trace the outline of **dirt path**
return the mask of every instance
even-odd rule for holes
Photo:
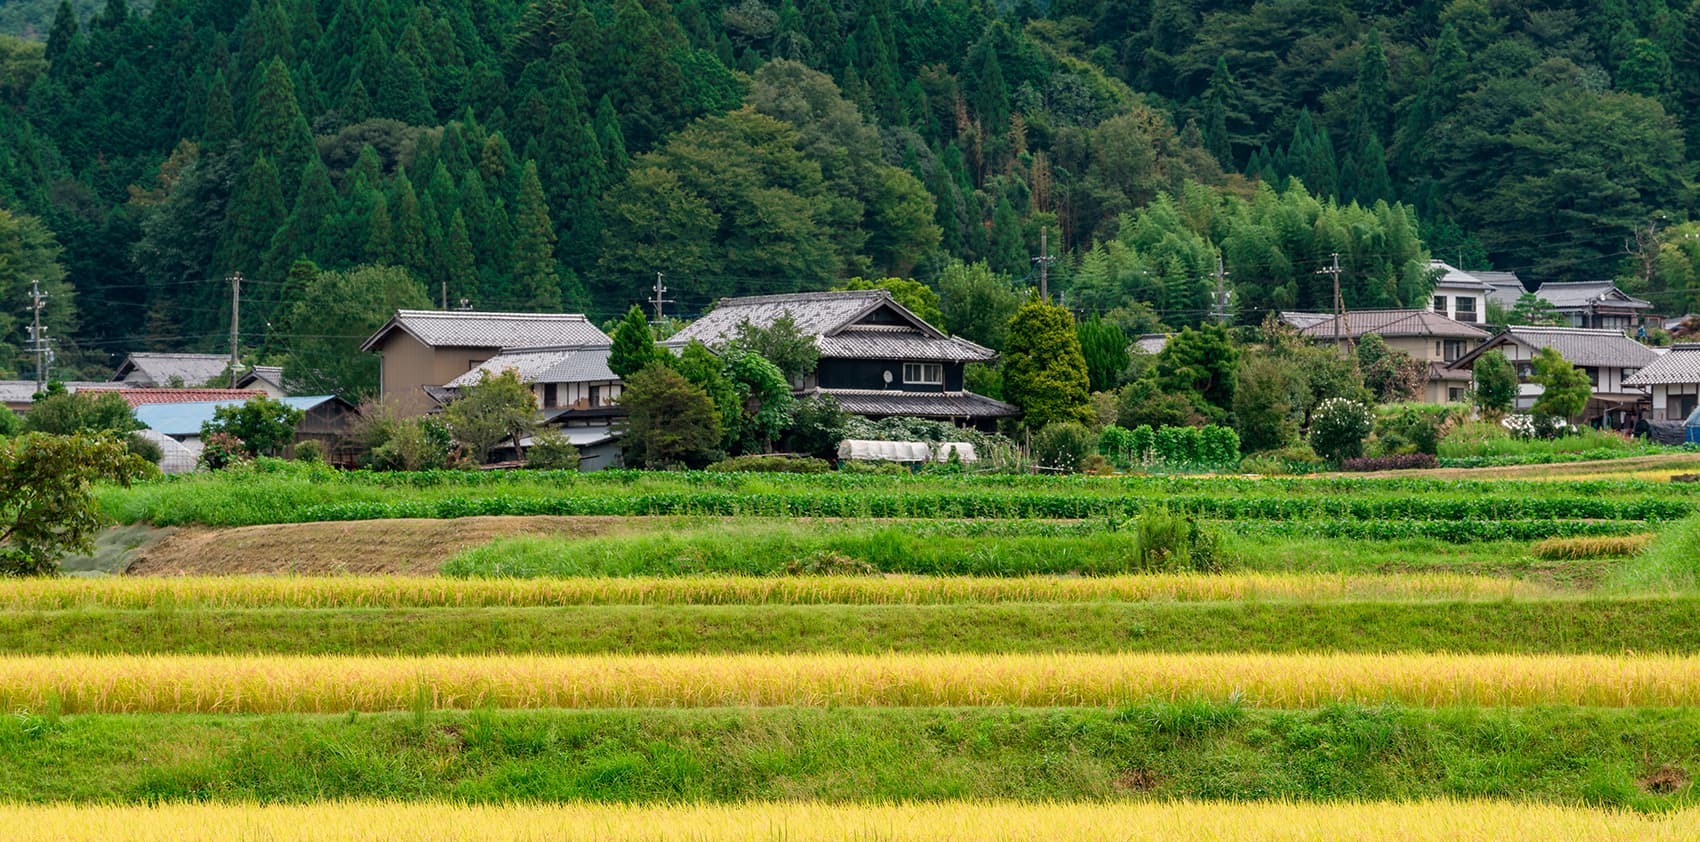
[[[221,529],[182,529],[139,555],[126,569],[127,575],[336,574],[432,574],[460,550],[503,536],[534,534],[592,536],[654,528],[650,518],[632,517],[474,517],[450,520],[401,519],[269,525]]]

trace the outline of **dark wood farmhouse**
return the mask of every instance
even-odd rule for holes
[[[872,418],[899,416],[924,418],[989,428],[997,419],[1020,414],[1017,407],[964,390],[963,373],[965,364],[996,360],[996,352],[959,337],[950,337],[895,301],[885,289],[744,297],[723,300],[715,309],[668,340],[665,345],[676,350],[695,339],[714,349],[724,345],[745,321],[764,328],[789,315],[803,333],[813,335],[821,357],[816,371],[792,386],[801,395],[831,395],[847,413]]]

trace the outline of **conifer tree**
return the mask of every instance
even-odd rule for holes
[[[1205,108],[1204,135],[1205,147],[1226,170],[1234,166],[1234,157],[1229,126],[1230,120],[1243,120],[1245,115],[1238,111],[1239,95],[1236,83],[1227,65],[1225,57],[1219,56],[1203,97]]]
[[[461,298],[472,299],[477,295],[478,271],[467,224],[464,216],[460,210],[456,210],[451,219],[445,241],[444,256],[444,265],[451,307]]]
[[[1693,0],[1682,21],[1679,37],[1671,53],[1672,75],[1676,88],[1675,95],[1678,105],[1680,118],[1692,127],[1700,117],[1700,0]],[[1700,132],[1691,128],[1687,133],[1687,141],[1690,159],[1700,158]]]
[[[1000,200],[994,212],[989,237],[987,260],[993,270],[1019,277],[1026,275],[1029,257],[1022,235],[1020,220],[1007,197]]]
[[[404,168],[397,173],[389,203],[391,227],[391,262],[412,271],[418,276],[427,277],[431,267],[427,262],[428,246],[419,198]]]
[[[68,0],[62,0],[59,4],[46,46],[45,57],[50,64],[64,58],[70,51],[74,41],[80,37],[80,29],[76,13]]]
[[[1391,120],[1391,109],[1388,66],[1379,31],[1372,28],[1366,38],[1359,64],[1357,80],[1357,107],[1353,117],[1353,130],[1354,134],[1372,133],[1378,137],[1386,136]]]
[[[370,213],[366,227],[366,239],[363,250],[365,262],[375,264],[392,264],[394,260],[393,229],[388,201],[382,192],[371,190]]]
[[[520,181],[520,196],[514,220],[515,230],[512,286],[517,305],[526,310],[546,312],[559,311],[561,304],[561,289],[554,251],[556,237],[550,217],[536,162],[528,160],[524,165]]]
[[[223,271],[221,276],[240,271],[252,277],[260,277],[273,233],[285,213],[277,169],[268,157],[260,156],[246,171],[233,197],[224,221],[224,238],[219,249],[219,264]],[[256,306],[261,325],[270,312],[271,297],[263,290],[249,298]],[[266,280],[283,280],[279,277]]]
[[[651,364],[658,359],[654,336],[641,308],[637,305],[632,305],[612,334],[612,344],[608,360],[609,369],[620,378],[627,378]]]
[[[1009,93],[997,53],[994,36],[1003,25],[998,21],[992,25],[987,34],[976,46],[969,59],[971,76],[974,110],[985,130],[991,133],[998,133],[1007,125],[1010,111]]]
[[[232,100],[228,84],[222,71],[217,71],[209,88],[201,142],[210,151],[221,151],[235,136],[236,131]]]
[[[623,179],[629,164],[629,160],[619,122],[610,97],[604,94],[598,103],[594,124],[597,143],[602,153],[608,174],[608,182],[613,183]]]
[[[300,187],[286,222],[272,237],[265,261],[267,278],[282,278],[288,275],[292,266],[299,260],[316,260],[322,257],[321,239],[327,226],[333,224],[338,208],[338,201],[327,170],[316,154],[309,162],[300,179]]]
[[[299,178],[309,160],[316,152],[311,132],[298,106],[291,76],[281,60],[273,59],[268,65],[250,108],[245,136],[254,153],[272,158],[278,171],[283,174],[282,187],[291,196],[297,190]]]

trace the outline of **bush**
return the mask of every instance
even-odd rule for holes
[[[525,453],[525,460],[527,467],[542,470],[556,470],[577,471],[580,467],[581,458],[579,450],[558,427],[549,426],[536,432],[532,437],[532,443]]]
[[[1155,460],[1176,468],[1189,466],[1197,463],[1200,450],[1201,435],[1198,427],[1164,427],[1157,430],[1153,454]]]
[[[1055,422],[1044,427],[1033,439],[1033,455],[1039,466],[1061,473],[1079,473],[1086,468],[1087,457],[1095,450],[1096,438],[1085,425],[1077,422]]]
[[[1125,428],[1113,424],[1105,427],[1100,431],[1098,449],[1099,454],[1116,464],[1124,467],[1141,460],[1135,449],[1135,438],[1133,432]]]
[[[1364,442],[1373,429],[1374,417],[1373,411],[1363,403],[1339,398],[1333,398],[1321,402],[1313,413],[1309,435],[1311,443],[1317,454],[1334,463],[1361,456]]]
[[[1210,425],[1201,430],[1197,455],[1199,463],[1212,467],[1230,467],[1239,463],[1240,453],[1239,449],[1240,441],[1237,431],[1229,427]]]
[[[211,470],[220,470],[248,460],[251,458],[241,439],[235,434],[227,432],[214,432],[204,438],[202,451],[199,458],[201,464]]]
[[[325,450],[323,445],[317,440],[308,439],[297,442],[294,447],[294,457],[296,461],[307,463],[323,463],[325,459]]]
[[[831,464],[822,459],[773,454],[750,454],[722,460],[707,466],[706,470],[714,472],[779,473],[813,474],[826,473],[831,469]]]
[[[132,433],[125,437],[126,450],[132,455],[137,456],[157,466],[164,457],[163,448],[153,441],[144,437],[137,433]]]
[[[1437,467],[1437,458],[1429,453],[1406,453],[1385,456],[1345,459],[1340,466],[1343,471],[1358,472],[1415,469],[1428,469]]]
[[[1219,572],[1227,567],[1222,536],[1219,530],[1201,524],[1193,517],[1158,507],[1141,513],[1135,521],[1134,528],[1140,569],[1149,572]]]
[[[1133,455],[1133,460],[1138,463],[1148,463],[1154,456],[1156,437],[1155,429],[1149,425],[1143,424],[1131,429],[1131,444]]]
[[[1403,404],[1383,408],[1375,424],[1375,433],[1380,443],[1381,452],[1385,455],[1412,453],[1438,455],[1438,446],[1445,434],[1454,424],[1456,409],[1447,406],[1418,404]]]

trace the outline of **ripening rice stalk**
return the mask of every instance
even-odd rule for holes
[[[0,657],[0,708],[119,713],[180,712],[235,713],[383,711],[408,709],[424,704],[438,708],[612,708],[764,706],[1110,706],[1158,701],[1239,699],[1257,707],[1306,708],[1341,701],[1419,705],[1660,707],[1700,705],[1700,656],[1573,656],[1281,654],[809,655],[531,656],[443,657],[151,656]]]
[[[1502,578],[1441,573],[1373,575],[1235,573],[1222,575],[1159,574],[1100,577],[985,577],[865,576],[740,577],[735,576],[532,579],[463,579],[439,577],[221,577],[0,580],[0,610],[203,608],[399,608],[670,604],[938,604],[1046,602],[1181,602],[1264,600],[1497,600],[1552,597],[1555,592],[1534,583]]]
[[[855,840],[910,842],[1049,840],[1065,842],[1119,839],[1292,841],[1296,840],[1438,842],[1586,839],[1594,842],[1688,840],[1700,837],[1700,810],[1690,809],[1650,815],[1543,804],[1493,802],[1431,801],[1402,803],[1214,803],[1210,802],[1033,804],[957,802],[883,805],[841,805],[806,802],[729,805],[564,805],[560,806],[333,803],[295,806],[222,804],[167,804],[140,807],[0,806],[0,823],[15,842],[79,839],[94,842],[205,842],[235,840],[354,842],[456,842],[460,840],[594,842],[642,839],[657,842],[835,842]]]

